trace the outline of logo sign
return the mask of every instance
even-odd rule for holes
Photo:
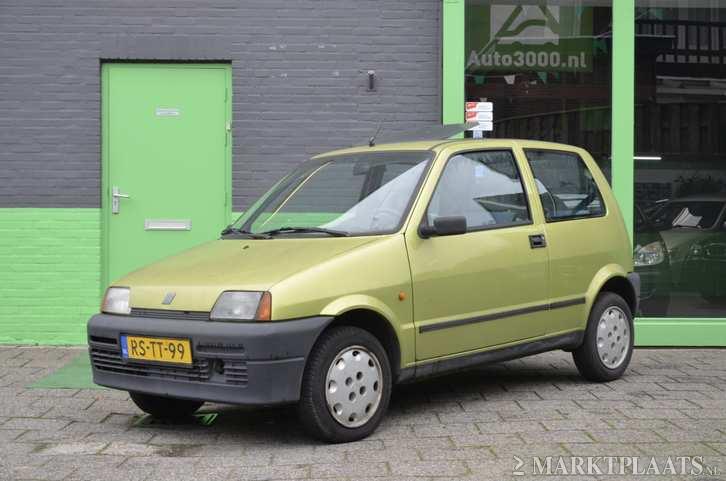
[[[467,72],[521,72],[525,71],[544,72],[591,72],[594,39],[592,35],[593,7],[546,5],[535,5],[471,5],[467,7],[466,44],[467,58]]]

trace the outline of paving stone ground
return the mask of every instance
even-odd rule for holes
[[[220,413],[213,425],[137,425],[141,414],[124,393],[110,390],[29,389],[25,386],[61,367],[83,351],[79,348],[22,347],[4,346],[0,348],[0,480],[248,480],[307,479],[394,480],[425,479],[480,480],[526,479],[609,480],[632,479],[726,479],[726,349],[637,349],[625,378],[608,384],[593,384],[580,380],[568,353],[554,352],[397,388],[388,415],[377,432],[365,441],[340,445],[323,445],[304,436],[293,408],[251,409],[207,404],[202,411]],[[701,477],[686,475],[569,475],[555,469],[558,461],[589,457],[636,457],[642,463],[654,458],[664,472],[669,455],[674,463],[686,456],[701,456],[704,467]],[[553,475],[539,476],[535,462],[545,463],[551,455]],[[518,456],[525,476],[514,476]]]

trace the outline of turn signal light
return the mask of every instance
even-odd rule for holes
[[[262,321],[269,321],[271,318],[271,293],[267,291],[263,293],[258,306],[255,317],[255,320]]]

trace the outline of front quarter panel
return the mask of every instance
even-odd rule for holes
[[[386,236],[340,255],[336,256],[287,278],[270,288],[272,299],[272,320],[280,320],[322,315],[337,316],[354,309],[367,309],[378,313],[387,319],[396,333],[401,350],[402,366],[414,360],[414,337],[410,273],[403,233]]]

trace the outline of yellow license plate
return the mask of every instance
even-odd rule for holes
[[[191,342],[187,339],[176,339],[121,335],[122,354],[125,359],[169,363],[183,364],[192,365]]]

